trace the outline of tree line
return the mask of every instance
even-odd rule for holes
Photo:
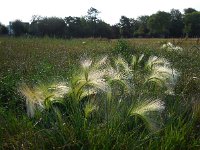
[[[19,20],[13,21],[9,27],[7,27],[0,23],[0,34],[3,35],[10,34],[16,36],[26,35],[30,36],[43,37],[45,36],[61,38],[84,38],[91,37],[114,38],[122,38],[145,37],[186,37],[200,37],[200,11],[190,8],[185,9],[183,14],[177,9],[173,9],[169,12],[159,11],[149,16],[147,15],[141,16],[136,19],[132,18],[129,18],[125,16],[121,16],[118,24],[112,25],[109,24],[100,19],[98,16],[100,12],[96,9],[91,7],[88,11],[86,16],[82,17],[74,17],[70,16],[63,18],[53,17],[49,17],[33,16],[30,23],[25,23]]]

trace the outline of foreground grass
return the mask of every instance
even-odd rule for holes
[[[1,65],[0,80],[0,98],[1,102],[0,117],[0,145],[2,149],[133,149],[199,149],[200,145],[199,125],[200,121],[199,108],[200,80],[200,53],[198,41],[193,39],[181,40],[176,39],[171,41],[184,48],[182,52],[169,51],[160,49],[163,43],[170,40],[164,39],[152,39],[128,40],[124,43],[113,40],[76,39],[70,40],[44,39],[4,38],[0,38],[0,61]],[[164,98],[165,104],[165,109],[162,115],[162,128],[155,131],[151,132],[139,126],[135,126],[129,118],[122,118],[119,120],[114,120],[107,123],[101,121],[102,117],[92,118],[92,122],[86,124],[79,107],[71,102],[67,104],[69,111],[65,108],[61,108],[61,112],[48,111],[36,113],[35,117],[31,119],[27,117],[26,112],[25,103],[18,92],[19,83],[25,82],[31,85],[50,82],[65,81],[76,72],[79,65],[79,58],[96,57],[109,54],[111,58],[120,53],[125,58],[132,54],[140,55],[144,54],[149,56],[153,55],[166,58],[171,62],[172,66],[178,70],[181,74],[175,89],[175,95],[171,96],[167,94]],[[120,109],[119,112],[113,112],[114,116],[120,115]]]

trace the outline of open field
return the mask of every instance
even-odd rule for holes
[[[0,37],[0,145],[1,149],[133,149],[200,149],[200,43],[199,39],[130,39],[118,40],[96,39],[74,39],[68,40],[44,38],[18,38]],[[27,96],[27,89],[32,90],[33,98],[37,100],[34,90],[42,94],[41,84],[45,88],[50,83],[66,83],[66,87],[70,89],[62,98],[57,98],[54,104],[54,99],[45,98],[44,105],[33,112],[26,112],[31,108]],[[168,70],[160,76],[153,76],[146,73],[153,68],[158,70],[158,65]],[[168,47],[160,48],[169,41],[173,44],[173,48]],[[107,56],[108,63],[100,62],[101,58]],[[150,69],[145,71],[145,67],[149,65],[150,60],[152,61]],[[110,75],[110,71],[114,67],[115,75]],[[98,81],[93,82],[95,74],[98,78]],[[121,76],[114,80],[116,74]],[[147,85],[147,81],[154,81]],[[100,74],[105,71],[109,74]],[[82,96],[86,90],[86,95]],[[83,83],[81,88],[78,86]],[[89,94],[91,89],[93,93]],[[84,77],[80,78],[83,73]],[[87,89],[83,89],[84,85]],[[60,101],[58,105],[57,100]]]

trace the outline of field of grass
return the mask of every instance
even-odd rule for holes
[[[153,149],[175,149],[200,149],[200,41],[197,39],[130,39],[118,40],[96,39],[73,39],[69,40],[44,38],[22,38],[0,37],[0,149]],[[172,43],[173,47],[169,46],[162,48],[168,42]]]

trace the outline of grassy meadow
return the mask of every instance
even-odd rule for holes
[[[167,150],[200,149],[200,43],[199,39],[123,39],[119,40],[97,39],[75,39],[25,38],[0,37],[0,149],[151,149],[153,150],[158,149]]]

